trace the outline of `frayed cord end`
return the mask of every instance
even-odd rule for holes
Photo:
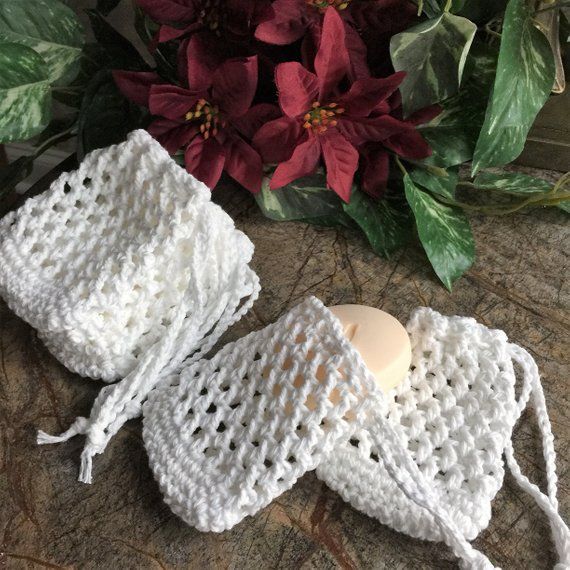
[[[36,441],[38,445],[52,444],[64,442],[70,439],[76,435],[85,433],[88,425],[88,419],[83,417],[78,417],[72,425],[64,432],[59,435],[55,436],[48,434],[42,430],[38,430]]]
[[[79,474],[78,480],[83,483],[88,484],[92,484],[92,459],[95,454],[95,450],[91,446],[87,445],[84,449],[81,455],[80,473]]]

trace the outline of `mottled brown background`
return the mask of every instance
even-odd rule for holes
[[[131,421],[111,442],[105,454],[95,459],[93,486],[76,482],[82,438],[64,444],[39,448],[34,443],[37,427],[54,433],[65,428],[78,415],[87,415],[101,384],[72,375],[47,352],[32,329],[17,318],[0,301],[0,568],[174,568],[219,569],[311,568],[442,569],[457,567],[446,547],[407,538],[354,510],[310,474],[256,516],[245,520],[230,531],[218,535],[199,533],[174,516],[163,502],[148,466],[138,421]],[[568,216],[557,210],[532,210],[505,218],[473,218],[478,257],[475,265],[450,294],[437,282],[419,247],[413,244],[389,261],[376,257],[358,234],[343,230],[315,228],[301,223],[274,223],[262,218],[249,195],[235,191],[220,192],[216,196],[256,245],[254,264],[264,289],[253,310],[226,335],[229,340],[269,323],[310,293],[318,296],[327,304],[360,303],[382,308],[405,322],[414,307],[426,304],[443,313],[473,316],[489,326],[501,328],[533,354],[540,367],[556,441],[562,516],[570,515],[569,481],[568,352],[569,341]],[[556,563],[545,518],[509,475],[494,502],[492,523],[474,543],[504,569],[547,569]],[[538,432],[532,412],[527,411],[515,431],[515,445],[523,472],[542,485],[545,480]]]

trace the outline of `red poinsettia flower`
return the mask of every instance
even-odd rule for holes
[[[349,76],[354,79],[370,76],[366,62],[366,47],[356,29],[352,24],[351,7],[357,0],[276,0],[273,4],[273,14],[264,21],[259,24],[255,32],[255,37],[264,43],[279,45],[288,45],[304,37],[302,49],[303,55],[303,61],[306,67],[310,66],[314,58],[315,46],[319,46],[323,20],[327,9],[334,9],[340,14],[345,22],[345,43],[350,56]],[[370,4],[379,3],[375,1],[366,0]]]
[[[275,116],[275,106],[263,104],[251,107],[257,84],[257,57],[253,57],[227,60],[213,72],[208,68],[193,67],[188,73],[188,88],[161,82],[156,74],[116,71],[114,75],[116,83],[126,96],[137,103],[146,105],[155,118],[148,128],[149,132],[172,154],[183,148],[185,152],[185,164],[188,171],[211,188],[215,187],[223,170],[248,190],[258,192],[261,186],[262,164],[260,156],[247,141],[264,121]]]
[[[431,149],[420,133],[416,130],[416,126],[430,121],[441,112],[441,107],[434,105],[418,111],[403,121],[402,116],[401,98],[399,92],[395,92],[389,99],[384,102],[383,108],[378,108],[374,114],[378,115],[389,113],[400,121],[403,126],[402,130],[381,141],[366,142],[359,147],[360,156],[361,188],[370,195],[377,198],[381,197],[386,190],[389,174],[390,151],[401,157],[413,160],[420,160],[431,155]]]
[[[218,34],[238,38],[248,37],[255,26],[273,16],[273,11],[270,0],[136,0],[143,10],[156,22],[163,24],[160,29],[158,38],[160,42],[168,41],[201,30],[208,30]]]
[[[412,124],[391,116],[390,96],[396,91],[404,77],[402,72],[386,78],[366,78],[355,81],[345,93],[338,87],[349,71],[349,56],[345,44],[344,25],[336,10],[328,9],[325,15],[319,48],[314,63],[314,74],[295,61],[277,65],[276,80],[279,96],[279,103],[284,116],[265,124],[254,136],[254,146],[259,149],[265,162],[278,164],[270,183],[272,190],[281,187],[298,178],[314,172],[322,157],[326,169],[327,185],[348,203],[354,176],[359,164],[359,150],[367,143],[380,143],[406,155],[429,154],[429,148]]]

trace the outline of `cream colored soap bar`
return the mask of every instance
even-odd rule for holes
[[[389,314],[376,308],[359,305],[338,305],[329,308],[342,323],[347,337],[360,354],[369,369],[375,377],[377,384],[385,393],[403,381],[409,369],[411,362],[411,347],[409,337],[405,329],[399,321]]]

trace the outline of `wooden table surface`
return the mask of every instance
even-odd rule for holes
[[[395,532],[351,508],[310,473],[264,510],[222,534],[200,533],[177,518],[163,502],[147,462],[139,420],[129,422],[94,462],[94,485],[77,483],[78,462],[83,440],[79,437],[61,445],[38,447],[34,441],[38,427],[54,433],[66,428],[77,415],[88,415],[92,403],[102,384],[73,375],[48,353],[31,328],[15,316],[0,301],[0,568],[55,568],[140,569],[163,568],[230,569],[317,568],[437,569],[456,568],[456,562],[445,546],[412,539]],[[557,210],[533,210],[503,218],[472,218],[477,244],[477,263],[449,294],[436,280],[419,247],[413,244],[389,261],[376,257],[360,236],[347,230],[317,228],[300,223],[275,223],[263,218],[247,194],[235,190],[218,192],[216,196],[257,247],[253,264],[264,288],[252,311],[226,334],[226,341],[267,325],[309,294],[319,296],[326,304],[359,303],[382,308],[405,322],[415,306],[428,305],[443,313],[473,316],[488,326],[504,329],[511,340],[527,348],[539,363],[555,437],[558,460],[560,508],[563,518],[570,519],[570,438],[568,349],[569,345],[568,216]],[[556,561],[545,516],[509,475],[494,502],[492,523],[474,542],[495,564],[507,569],[551,569]],[[515,448],[524,473],[543,486],[545,477],[538,431],[533,413],[527,410],[514,431]]]

